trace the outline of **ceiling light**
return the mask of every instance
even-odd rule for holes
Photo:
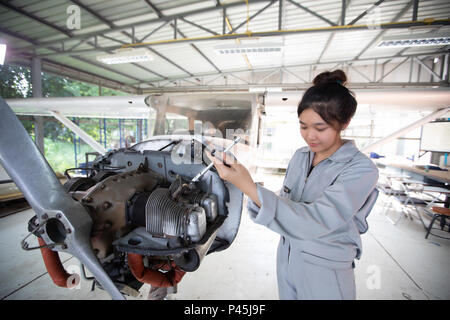
[[[0,65],[3,65],[5,60],[6,50],[6,46],[7,48],[6,44],[0,44]]]
[[[413,34],[409,35],[397,36],[383,37],[377,46],[382,48],[397,47],[408,47],[431,46],[442,46],[450,44],[450,34],[434,33],[427,33],[423,34]]]
[[[97,56],[96,59],[101,62],[107,64],[114,64],[129,63],[136,62],[149,61],[153,60],[153,55],[145,48],[126,48],[114,50],[114,53],[110,54],[106,54]]]
[[[238,54],[253,54],[257,55],[262,54],[266,55],[267,54],[280,54],[283,49],[282,44],[274,43],[261,43],[259,44],[241,44],[227,45],[215,46],[214,49],[216,53],[221,55]]]

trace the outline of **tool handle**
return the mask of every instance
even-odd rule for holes
[[[197,182],[206,172],[212,168],[214,164],[212,162],[206,167],[191,180],[191,182]],[[223,151],[225,153],[229,151],[233,146],[239,142],[241,138],[240,137],[236,137],[232,143]]]

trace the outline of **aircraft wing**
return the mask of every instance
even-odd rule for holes
[[[55,111],[67,117],[81,117],[135,119],[148,119],[150,111],[150,107],[145,102],[146,95],[134,95],[130,96],[110,96],[88,97],[69,97],[47,98],[6,99],[6,101],[17,115],[52,116],[51,111]]]

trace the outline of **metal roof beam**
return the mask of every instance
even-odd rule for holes
[[[191,43],[190,46],[197,52],[215,69],[220,73],[223,72],[201,51],[198,47]],[[153,52],[158,55],[164,59],[184,72],[192,76],[192,74],[169,59],[161,54],[156,52],[154,49],[149,48]],[[175,18],[174,21],[175,24],[170,23],[170,25],[174,30],[174,37],[175,39],[178,32],[183,38],[187,38],[184,34],[177,26],[177,18]],[[158,16],[160,18],[164,18],[164,16],[160,10],[149,0],[144,0]]]
[[[231,2],[233,3],[222,4],[216,5],[209,7],[198,9],[193,10],[182,13],[172,15],[164,16],[160,18],[152,19],[147,20],[136,23],[132,23],[120,26],[117,26],[108,30],[105,30],[76,35],[72,36],[71,40],[89,38],[96,35],[101,35],[114,32],[118,32],[129,29],[133,27],[138,27],[150,24],[157,22],[166,21],[171,21],[176,18],[179,18],[197,14],[205,13],[213,11],[222,10],[223,8],[227,8],[238,7],[246,4],[243,2]],[[55,44],[61,42],[61,40],[52,40],[45,42],[40,42],[40,47],[43,47]],[[252,0],[252,3],[267,2],[272,0]]]
[[[119,71],[103,66],[101,66],[98,64],[85,59],[74,56],[70,56],[73,58],[89,64],[104,68],[104,69],[128,78],[134,80],[141,82],[142,80],[139,79],[129,75],[127,75]],[[29,42],[36,45],[39,45],[39,42],[35,40],[21,35],[3,28],[1,28],[0,31],[4,33],[22,40],[25,41]],[[57,51],[58,53],[59,49],[48,47],[49,50]],[[137,92],[140,89],[136,88],[135,88]]]
[[[206,56],[196,45],[192,44],[190,44],[192,48],[196,51],[212,66],[220,73],[222,73],[222,71]],[[181,36],[185,38],[187,37],[180,31],[182,30],[177,29]]]
[[[414,0],[413,7],[413,12],[412,19],[413,21],[417,21],[418,14],[419,0]]]
[[[59,32],[64,34],[69,37],[71,37],[72,33],[49,22],[35,15],[25,11],[24,10],[13,5],[9,2],[0,2],[0,5],[5,7],[9,9],[10,10],[14,11],[35,21],[45,25]]]
[[[194,76],[193,74],[188,71],[171,60],[158,52],[152,48],[150,47],[146,48],[149,50],[160,57],[176,67],[192,77]]]
[[[246,69],[234,70],[225,72],[225,71],[221,74],[215,73],[211,73],[197,74],[192,77],[207,77],[218,76],[213,80],[208,80],[204,82],[207,84],[213,82],[219,78],[233,73],[239,73],[262,72],[266,71],[272,73],[282,68],[286,71],[290,69],[305,67],[317,67],[323,65],[331,65],[336,64],[332,69],[336,68],[339,65],[349,64],[355,62],[352,60],[343,60],[341,61],[329,61],[317,63],[313,64],[309,63],[294,65],[290,65],[281,67],[274,67],[262,68],[250,70]],[[394,58],[404,58],[408,59],[412,57],[431,56],[439,56],[447,54],[450,54],[450,51],[441,51],[433,53],[419,53],[399,56],[380,56],[371,58],[367,58],[358,60],[358,62],[366,61],[369,62],[374,62],[380,60],[388,59],[387,62],[389,62]],[[176,78],[168,79],[169,81],[171,80],[175,81],[184,79],[190,77],[186,77],[182,78]],[[144,82],[139,83],[144,85]],[[378,82],[377,80],[372,83]],[[403,63],[403,61],[399,63]]]
[[[160,19],[161,18],[164,16],[160,10],[149,0],[144,0],[151,8],[157,15]]]
[[[437,74],[428,66],[420,59],[416,58],[418,57],[413,57],[414,61],[415,61],[420,65],[433,76],[440,80],[441,79],[440,75]]]
[[[283,20],[283,14],[285,6],[284,5],[284,0],[277,0],[279,1],[278,12],[278,30],[282,30]]]
[[[79,6],[84,10],[88,12],[102,22],[106,24],[110,28],[114,28],[115,24],[106,19],[87,6],[83,4],[78,0],[69,0],[73,3]],[[163,79],[167,78],[166,77],[137,63],[133,63],[131,64],[145,71],[153,74]],[[131,36],[129,34],[124,31],[120,32],[134,40],[134,36],[135,35]],[[95,44],[88,42],[87,43],[97,49],[97,45],[95,40]],[[101,50],[101,51],[109,53],[111,53],[110,50]],[[115,39],[111,39],[109,40],[117,41],[119,41]],[[88,39],[82,39],[82,42],[86,40]],[[134,27],[132,27],[133,32],[134,34]]]
[[[47,73],[69,78],[75,80],[89,83],[113,89],[131,93],[136,93],[140,90],[138,88],[113,80],[102,77],[74,67],[71,67],[58,63],[46,59],[42,59],[42,70]],[[14,60],[9,62],[10,64],[24,67],[29,68],[30,66],[31,57],[21,56],[21,60]]]
[[[158,31],[169,23],[171,21],[166,21],[164,22],[159,26],[153,30],[145,36],[139,40],[138,41],[138,42],[142,42],[153,34]]]
[[[78,6],[92,15],[105,24],[110,28],[114,28],[115,26],[114,24],[106,19],[90,8],[82,3],[78,0],[70,0],[70,1]]]
[[[210,29],[197,24],[182,17],[179,19],[189,24],[205,31],[214,35],[219,35],[218,33]]]
[[[345,63],[344,65],[348,66],[349,68],[353,70],[367,80],[369,83],[373,81],[372,80],[366,76],[366,75],[362,73],[357,69],[354,67],[353,67],[351,63]]]
[[[345,13],[347,9],[350,4],[351,0],[345,1],[347,0],[342,0],[341,17],[340,16],[341,24],[342,25],[346,24],[345,23]],[[320,62],[320,61],[327,50],[333,39],[335,34],[336,33],[332,32],[329,37],[317,61],[317,63]]]
[[[308,8],[303,6],[292,0],[286,0],[298,7],[316,17],[326,22],[332,26],[336,26],[337,24],[334,23],[328,19],[319,14],[312,10],[308,9]]]
[[[385,1],[386,0],[379,0],[369,8],[356,17],[355,19],[351,21],[348,25],[353,25],[362,18],[366,15],[367,15],[367,13],[371,11]]]
[[[270,3],[261,9],[259,10],[247,19],[246,19],[237,26],[233,28],[232,29],[232,30],[228,32],[228,34],[232,34],[233,33],[237,30],[239,29],[248,22],[250,21],[271,6],[277,1],[275,0],[271,0]]]
[[[362,54],[363,55],[383,34],[388,30],[386,29],[384,29],[364,48],[359,54],[355,56],[353,60],[358,60]],[[403,16],[411,6],[413,0],[410,0],[406,6],[391,20],[391,24],[395,22]]]
[[[345,26],[337,26],[330,28],[317,28],[313,29],[309,28],[305,29],[262,31],[256,32],[252,32],[252,37],[261,37],[280,36],[294,34],[316,33],[337,32],[349,32],[369,29],[369,26],[363,25],[357,25],[350,28],[348,24]],[[192,39],[188,38],[182,38],[175,41],[172,39],[159,41],[152,43],[139,43],[134,46],[144,47],[175,44],[184,43],[205,41],[225,39],[238,39],[243,37],[247,34],[225,34],[217,36],[196,38]],[[450,21],[446,19],[429,22],[420,21],[416,22],[408,22],[388,23],[382,24],[378,27],[383,30],[396,29],[406,29],[412,27],[428,26],[432,25],[441,26],[446,26],[450,25]],[[102,50],[110,50],[117,49],[117,46],[112,46],[108,47],[98,47],[91,50],[81,50],[72,52],[60,51],[54,55],[80,54]],[[48,47],[48,45],[44,46],[41,44],[34,47],[12,48],[12,51],[17,52],[28,52],[36,48],[44,47]],[[112,38],[107,38],[113,41],[118,41]],[[71,40],[77,39],[77,37],[73,37]],[[61,43],[60,39],[55,43]],[[103,34],[98,36],[106,37]],[[51,54],[47,54],[46,56],[51,56]]]
[[[9,3],[0,3],[7,8],[16,12],[40,23],[48,26],[61,33],[62,33],[72,39],[72,34],[66,30],[61,28],[38,17],[32,14],[14,6]],[[117,71],[110,68],[105,68],[105,69],[127,77],[134,80],[138,80],[138,79]],[[93,65],[99,66],[97,63],[91,62],[88,60],[77,57],[70,56],[84,62],[88,62]],[[82,6],[83,9],[86,9],[86,6],[75,0],[71,0],[72,2]],[[96,46],[89,42],[86,42],[95,48]],[[58,52],[59,50],[52,48],[48,48]],[[99,17],[97,14],[93,14],[98,18]],[[36,41],[34,45],[39,45]],[[162,76],[155,73],[153,74],[157,75],[161,77]],[[135,65],[142,68],[142,67],[138,65],[133,63]],[[84,41],[88,39],[88,38],[81,40]],[[90,13],[93,11],[88,9]],[[148,72],[148,69],[144,68]]]
[[[412,58],[410,57],[408,57],[405,59],[392,69],[387,73],[382,76],[382,77],[375,82],[379,83],[380,82],[390,74],[402,65],[408,60]]]

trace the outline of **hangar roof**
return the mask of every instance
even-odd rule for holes
[[[386,62],[394,58],[413,57],[428,54],[448,55],[450,46],[397,47],[380,49],[377,44],[381,37],[439,31],[449,34],[450,2],[445,0],[307,0],[253,0],[246,1],[188,0],[10,0],[0,2],[0,40],[8,44],[7,63],[11,64],[30,65],[32,57],[41,57],[44,71],[134,93],[138,93],[181,85],[198,87],[213,84],[216,79],[227,76],[248,85],[250,76],[269,70],[289,72],[289,68],[297,66],[317,66],[321,64],[337,65],[350,62],[353,66],[371,61]],[[153,61],[107,65],[95,59],[98,55],[112,52],[125,46],[147,48],[153,57]],[[281,45],[283,49],[280,55],[218,54],[214,47],[220,45],[238,45]]]

